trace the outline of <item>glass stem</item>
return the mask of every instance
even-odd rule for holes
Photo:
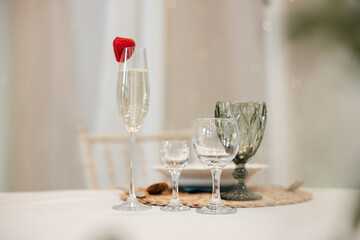
[[[135,188],[133,183],[134,181],[133,170],[133,166],[135,154],[136,137],[136,133],[134,131],[130,133],[130,183],[129,196],[127,200],[127,202],[133,204],[137,202],[136,196],[135,193]]]
[[[220,193],[220,178],[222,170],[222,168],[211,168],[212,180],[212,198],[210,202],[211,205],[222,205],[222,203]]]
[[[171,171],[170,172],[172,180],[172,196],[170,204],[178,204],[179,202],[178,184],[179,180],[180,172],[178,171],[173,171],[175,170]]]

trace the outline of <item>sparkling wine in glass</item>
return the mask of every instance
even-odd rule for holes
[[[149,86],[148,71],[146,55],[146,50],[142,48],[129,47],[124,49],[122,58],[125,62],[120,62],[119,67],[116,92],[117,104],[118,112],[127,130],[130,134],[130,183],[129,196],[126,202],[122,204],[114,206],[113,209],[118,210],[143,210],[150,209],[151,207],[138,202],[135,195],[135,191],[133,171],[133,166],[135,159],[136,134],[139,130],[143,121],[147,114],[149,107]]]
[[[161,208],[161,210],[166,211],[174,211],[176,212],[181,211],[185,211],[190,210],[190,207],[185,206],[180,202],[178,190],[178,185],[180,173],[187,164],[188,163],[189,153],[190,152],[189,147],[186,141],[181,141],[174,140],[170,141],[163,141],[161,144],[161,151],[160,149],[162,163],[168,170],[171,176],[172,180],[172,197],[168,205]]]
[[[235,119],[217,118],[206,118],[204,119],[197,119],[194,126],[192,140],[194,150],[199,159],[205,163],[210,168],[212,176],[212,197],[210,202],[204,207],[197,209],[197,212],[203,214],[210,214],[215,215],[236,213],[237,209],[226,206],[221,200],[220,191],[220,179],[222,170],[236,155],[239,150],[240,138],[240,134],[237,121]]]

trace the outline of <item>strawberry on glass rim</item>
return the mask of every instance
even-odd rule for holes
[[[116,59],[117,62],[125,62],[125,53],[124,48],[131,47],[135,47],[135,41],[132,39],[128,38],[124,38],[116,37],[113,42],[113,46]],[[127,53],[127,58],[126,60],[130,58],[132,54],[132,51],[131,51]]]

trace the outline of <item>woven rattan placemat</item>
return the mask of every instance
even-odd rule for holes
[[[299,203],[311,200],[312,198],[312,193],[299,189],[295,191],[286,191],[283,187],[279,186],[249,186],[248,189],[263,196],[262,200],[250,201],[229,201],[223,200],[224,203],[231,207],[240,208],[260,207],[273,206],[286,205]],[[187,206],[196,208],[201,207],[205,205],[209,202],[211,198],[211,194],[207,193],[197,193],[193,194],[189,193],[180,193],[180,199],[183,204]],[[136,190],[142,193],[146,196],[143,198],[137,198],[140,202],[145,204],[163,206],[168,204],[171,198],[171,194],[170,190],[157,195],[152,195],[148,193],[144,190]],[[129,194],[124,193],[120,196],[122,200],[126,200],[128,195]]]

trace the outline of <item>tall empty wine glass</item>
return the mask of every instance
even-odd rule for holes
[[[174,140],[170,141],[163,141],[161,145],[161,159],[164,165],[169,171],[171,175],[172,181],[172,197],[168,205],[161,208],[161,210],[166,211],[183,211],[190,210],[190,208],[181,204],[179,197],[178,191],[178,187],[179,177],[181,172],[183,168],[187,165],[190,151],[188,146],[187,141],[181,141]]]
[[[221,201],[220,190],[220,178],[222,170],[236,155],[239,150],[240,138],[240,134],[237,122],[235,119],[216,118],[209,118],[205,119],[197,119],[194,126],[192,140],[194,149],[197,156],[210,168],[212,176],[212,197],[210,202],[205,206],[197,210],[198,213],[205,214],[212,214],[214,215],[235,213],[236,209],[228,207]]]
[[[129,196],[126,202],[122,204],[114,206],[113,209],[120,210],[144,210],[149,209],[152,207],[139,203],[136,198],[135,193],[133,170],[133,167],[135,156],[136,132],[140,130],[141,125],[147,114],[149,106],[149,88],[148,71],[146,55],[146,50],[142,48],[129,47],[124,49],[122,58],[124,62],[120,62],[116,89],[117,105],[118,112],[127,130],[130,134],[130,141],[131,145],[130,156],[130,183]]]

